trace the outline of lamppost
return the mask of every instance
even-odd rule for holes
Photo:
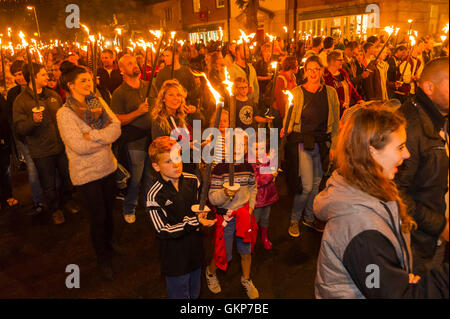
[[[37,9],[33,6],[27,6],[27,9],[31,11],[32,10],[34,12],[36,24],[37,25],[37,29],[39,38],[39,40],[41,40],[41,36],[39,26],[36,10]]]

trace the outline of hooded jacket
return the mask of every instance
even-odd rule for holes
[[[446,222],[445,214],[446,208],[445,196],[448,191],[448,183],[449,161],[445,148],[445,140],[439,135],[439,131],[445,127],[445,118],[439,112],[436,106],[421,88],[417,88],[416,96],[408,100],[400,109],[407,121],[407,140],[406,145],[411,155],[409,159],[405,160],[396,177],[397,186],[405,203],[408,207],[408,212],[418,224],[418,229],[412,233],[412,244],[414,249],[420,251],[421,255],[431,259],[435,253],[439,236],[445,228]]]
[[[41,158],[56,155],[64,152],[64,146],[58,131],[56,119],[56,113],[63,103],[60,96],[54,91],[46,87],[42,89],[42,93],[38,95],[39,105],[45,107],[43,114],[43,119],[41,123],[37,123],[33,121],[33,114],[32,110],[36,105],[33,95],[33,91],[27,86],[15,100],[13,106],[13,128],[16,134],[25,141],[29,149],[32,158]]]
[[[384,202],[348,184],[336,170],[328,181],[325,190],[318,194],[314,202],[314,211],[317,218],[327,222],[323,236],[318,260],[315,287],[316,298],[343,298],[347,299],[382,298],[448,298],[448,263],[444,271],[432,270],[428,275],[421,278],[417,284],[409,284],[409,275],[412,271],[412,261],[408,235],[401,232],[401,224],[397,202]]]

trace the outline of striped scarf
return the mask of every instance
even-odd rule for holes
[[[66,101],[66,105],[73,111],[88,125],[92,128],[97,129],[102,129],[110,123],[111,119],[104,108],[101,101],[92,93],[90,95],[86,96],[84,105],[71,96],[68,97]]]

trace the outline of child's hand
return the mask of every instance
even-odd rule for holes
[[[202,225],[206,227],[210,227],[212,226],[216,223],[217,219],[211,220],[207,219],[207,212],[202,212],[197,215],[198,220]]]
[[[254,208],[249,208],[249,213],[251,216],[254,210]]]

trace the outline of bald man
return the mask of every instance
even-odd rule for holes
[[[421,275],[432,268],[442,264],[445,246],[449,241],[448,226],[448,179],[449,173],[448,140],[449,88],[449,58],[437,58],[426,64],[422,73],[416,95],[405,102],[400,109],[407,121],[407,140],[406,145],[411,155],[399,169],[396,179],[397,185],[403,199],[408,208],[408,213],[413,217],[417,224],[417,229],[411,233],[411,245],[413,252],[413,266],[415,275]]]
[[[113,92],[111,100],[111,108],[116,114],[122,125],[122,135],[118,143],[125,148],[125,150],[120,146],[119,161],[129,169],[131,176],[128,186],[128,190],[123,203],[123,212],[124,218],[127,223],[135,223],[135,211],[138,201],[139,190],[148,155],[146,151],[148,142],[147,138],[150,134],[149,104],[152,100],[146,101],[146,94],[149,83],[140,79],[141,72],[134,57],[126,53],[119,61],[119,68],[122,74],[123,80],[122,84]],[[128,158],[128,163],[123,163],[125,158]],[[127,153],[125,157],[122,153],[122,151]]]

